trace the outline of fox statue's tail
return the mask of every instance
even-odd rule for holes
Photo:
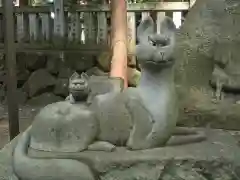
[[[173,135],[167,143],[168,146],[183,145],[188,144],[201,142],[206,140],[207,138],[206,133],[203,131],[199,131],[195,129],[190,129],[187,127],[176,127],[174,133],[173,131]]]
[[[80,180],[78,179],[85,180],[96,180],[93,174],[88,166],[76,160],[68,159],[41,159],[28,157],[28,149],[30,142],[30,136],[29,129],[23,133],[18,142],[14,150],[13,155],[13,170],[15,174],[19,179],[24,180]]]

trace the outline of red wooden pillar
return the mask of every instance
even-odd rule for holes
[[[112,77],[120,77],[124,79],[124,88],[128,87],[127,72],[127,12],[126,1],[124,0],[111,0],[111,35],[112,57],[112,61],[110,75]]]

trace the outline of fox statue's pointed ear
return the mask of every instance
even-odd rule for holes
[[[81,74],[81,78],[85,79],[86,80],[90,79],[89,78],[89,77],[86,73],[82,72]]]
[[[148,36],[152,35],[154,32],[154,24],[153,19],[149,16],[147,17],[141,21],[141,22],[137,28],[137,38],[140,44],[148,42]]]
[[[70,81],[74,79],[79,78],[81,76],[76,72],[75,71],[69,79]]]
[[[162,21],[161,20],[160,33],[163,34],[174,33],[176,31],[176,27],[172,19],[173,18],[171,18],[167,16],[166,15]]]

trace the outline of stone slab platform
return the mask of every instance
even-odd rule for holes
[[[197,179],[205,179],[200,177],[207,173],[205,172],[201,174],[198,169],[208,169],[211,173],[215,173],[216,177],[220,175],[232,177],[234,171],[234,176],[236,176],[235,169],[240,167],[240,149],[238,146],[236,141],[229,133],[222,130],[208,130],[207,134],[208,136],[208,140],[204,142],[189,145],[168,147],[139,151],[129,151],[124,148],[119,148],[114,152],[100,152],[88,151],[80,153],[68,154],[75,159],[87,161],[87,160],[100,175],[100,179],[105,180],[115,179],[124,180],[136,179],[136,178],[148,180],[157,180],[161,177],[167,175],[170,171],[171,176],[180,176],[186,180],[191,179],[190,176],[194,176]],[[16,144],[17,139],[15,139],[0,152],[0,180],[7,180],[12,178],[11,159],[11,153],[15,144]],[[55,154],[30,150],[29,155],[33,157],[54,157]],[[64,153],[57,153],[64,158],[67,155]]]
[[[0,155],[0,180],[17,180],[17,178],[13,175],[12,170],[11,163],[12,157],[12,153],[14,148],[17,143],[18,137],[17,137],[9,143],[2,149],[1,148]]]

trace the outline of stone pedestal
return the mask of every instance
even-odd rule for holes
[[[18,179],[13,173],[11,163],[12,158],[12,154],[13,150],[17,143],[18,137],[17,137],[13,140],[2,149],[1,148],[0,155],[0,179],[3,180],[18,180]]]
[[[210,130],[207,132],[208,136],[208,140],[201,143],[192,144],[181,146],[166,147],[140,151],[129,151],[124,148],[118,148],[113,152],[86,151],[81,153],[66,153],[61,153],[37,152],[31,149],[28,156],[41,158],[46,157],[53,158],[60,154],[63,158],[66,155],[70,156],[74,159],[86,161],[93,166],[90,168],[94,170],[101,180],[111,180],[115,179],[120,180],[130,180],[134,179],[143,180],[152,180],[181,179],[188,180],[195,179],[193,180],[226,179],[235,179],[240,177],[238,169],[240,166],[240,150],[235,139],[227,132],[220,130]],[[0,179],[7,180],[12,178],[11,159],[11,153],[16,140],[14,140],[0,152]]]

